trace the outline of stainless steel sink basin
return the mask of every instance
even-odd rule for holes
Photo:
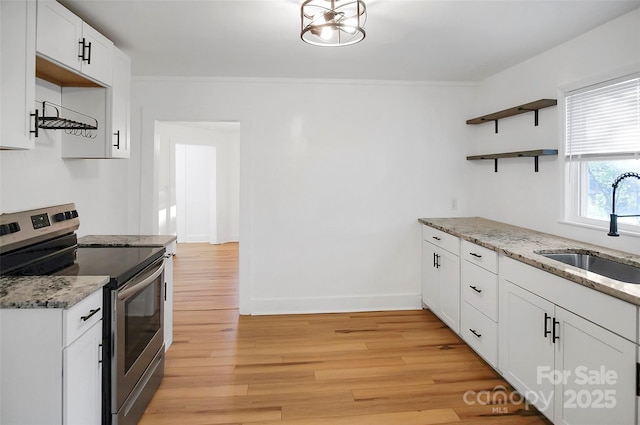
[[[559,252],[539,252],[539,255],[591,272],[619,281],[636,284],[640,284],[640,267],[636,267],[598,256],[591,253],[586,253],[578,251],[569,251]]]

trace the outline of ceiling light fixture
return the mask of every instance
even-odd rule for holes
[[[320,46],[346,46],[361,42],[365,37],[364,25],[367,17],[365,3],[361,0],[307,0],[302,3],[301,10],[301,39],[310,44]]]

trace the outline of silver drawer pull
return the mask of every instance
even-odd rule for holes
[[[471,329],[470,327],[469,331],[475,335],[476,337],[480,338],[482,335],[478,333],[475,329]]]
[[[472,252],[469,253],[469,254],[477,258],[482,258],[482,255]]]
[[[86,321],[97,313],[102,309],[100,308],[96,308],[98,309],[93,309],[88,312],[90,313],[84,316],[80,316],[82,317],[80,318],[82,321]]]
[[[476,286],[470,285],[468,286],[476,292],[479,293],[483,292],[482,291],[482,290],[477,288]]]

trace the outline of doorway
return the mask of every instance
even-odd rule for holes
[[[196,243],[207,242],[213,244],[239,241],[239,184],[240,162],[239,157],[240,123],[236,122],[156,122],[156,137],[159,163],[158,220],[159,233],[177,235],[179,243]]]

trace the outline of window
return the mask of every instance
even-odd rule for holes
[[[567,93],[565,100],[566,108],[566,152],[568,175],[567,218],[572,221],[606,227],[612,208],[612,184],[618,176],[626,172],[640,173],[640,73]],[[616,192],[616,214],[621,215],[633,215],[640,214],[640,179],[630,177],[620,183]],[[640,233],[640,217],[619,218],[620,229]]]

